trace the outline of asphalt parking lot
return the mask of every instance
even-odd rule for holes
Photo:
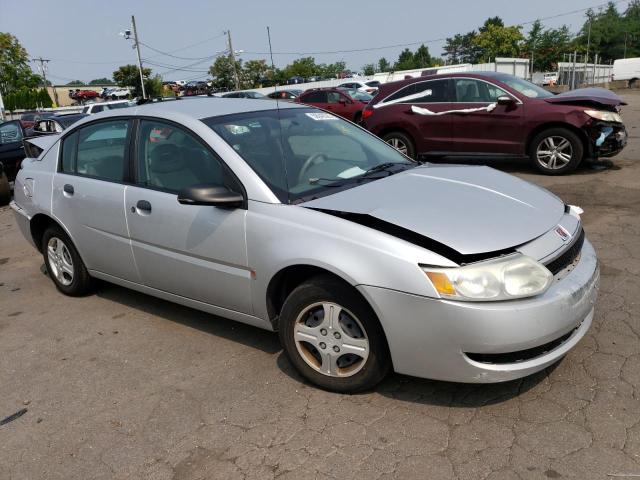
[[[21,237],[8,206],[0,209],[0,420],[26,408],[25,414],[0,426],[0,479],[312,479],[316,478],[411,479],[599,479],[640,477],[640,116],[640,91],[622,95],[630,104],[622,110],[630,138],[626,149],[608,170],[584,168],[566,177],[544,177],[515,162],[494,165],[550,189],[569,203],[583,207],[586,233],[596,248],[601,262],[601,290],[593,326],[586,338],[557,365],[530,378],[497,385],[453,384],[392,375],[373,392],[350,396],[327,393],[302,382],[283,355],[276,335],[103,283],[93,296],[72,299],[59,294],[43,272],[43,260]]]

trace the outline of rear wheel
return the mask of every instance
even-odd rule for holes
[[[5,173],[0,174],[0,206],[6,205],[10,202],[11,196],[11,190],[9,182],[7,177]]]
[[[559,175],[571,172],[579,165],[583,158],[584,148],[582,142],[578,136],[570,130],[563,128],[551,128],[541,132],[535,137],[531,143],[529,155],[532,163],[540,172],[549,175]]]
[[[65,232],[59,226],[51,226],[45,231],[42,241],[42,250],[48,275],[52,279],[58,290],[67,295],[72,296],[79,296],[84,295],[90,292],[92,288],[92,280],[86,268],[75,247]]]
[[[407,135],[403,133],[399,132],[391,132],[383,136],[383,140],[395,148],[402,153],[411,158],[414,159],[416,158],[415,146],[411,138]]]
[[[294,367],[307,379],[322,388],[336,392],[349,393],[372,388],[383,379],[388,372],[391,364],[383,331],[373,310],[355,290],[328,276],[320,276],[311,279],[298,287],[290,294],[282,308],[279,324],[279,335],[286,353]]]

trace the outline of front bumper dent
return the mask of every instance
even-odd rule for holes
[[[396,372],[425,378],[472,383],[488,383],[505,381],[526,376],[543,369],[557,361],[579,342],[591,325],[598,288],[599,274],[595,252],[590,243],[585,240],[580,259],[574,269],[542,295],[527,299],[498,302],[460,302],[429,298],[371,286],[358,287],[376,311],[385,332]],[[548,350],[541,350],[539,355],[513,362],[489,362],[472,360],[465,352],[490,355],[533,350],[545,344],[553,346]]]

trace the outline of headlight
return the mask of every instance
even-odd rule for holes
[[[548,269],[530,257],[520,254],[515,254],[497,259],[454,268],[434,268],[426,266],[421,267],[441,297],[465,301],[495,301],[534,296],[543,293],[552,284],[553,276]]]
[[[593,118],[604,121],[622,123],[622,117],[617,113],[608,111],[596,110],[586,110],[583,112]]]

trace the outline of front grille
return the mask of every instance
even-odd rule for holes
[[[564,252],[557,258],[545,265],[551,272],[554,276],[575,261],[582,249],[585,237],[585,231],[581,228],[579,235],[575,242]]]
[[[469,353],[465,352],[465,355],[476,362],[491,364],[510,364],[530,360],[543,355],[557,348],[570,338],[580,326],[579,324],[577,327],[566,334],[550,342],[539,346],[524,350],[512,352],[491,354],[483,353]]]

